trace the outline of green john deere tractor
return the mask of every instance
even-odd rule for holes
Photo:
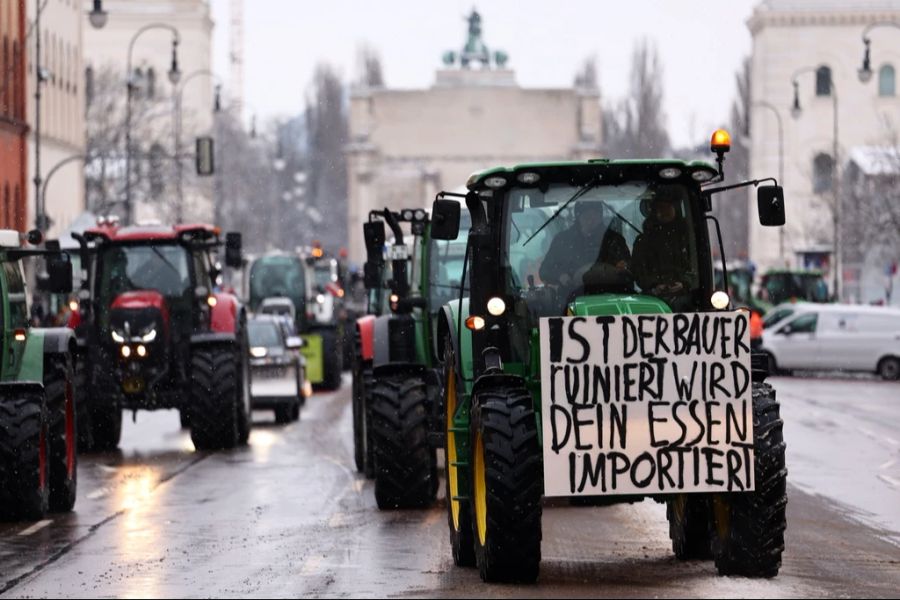
[[[542,496],[571,497],[586,501],[633,502],[647,497],[666,503],[674,552],[679,559],[714,557],[719,573],[771,577],[779,572],[785,527],[786,479],[782,425],[774,390],[765,383],[765,363],[751,356],[747,316],[731,309],[727,289],[715,290],[708,220],[714,223],[721,254],[721,233],[710,211],[715,193],[774,179],[722,185],[724,155],[730,145],[726,131],[716,131],[711,145],[719,164],[673,160],[610,160],[533,164],[474,173],[463,196],[472,218],[465,263],[472,290],[445,306],[438,325],[437,341],[443,348],[443,362],[448,525],[455,564],[477,566],[484,581],[535,581],[541,558]],[[431,234],[435,239],[456,239],[460,205],[443,192],[433,205]],[[757,187],[761,224],[784,224],[783,190],[776,184]]]
[[[47,276],[38,279],[41,291],[54,294],[70,293],[72,288],[72,269],[68,256],[53,250],[29,249],[22,248],[20,232],[0,229],[0,285],[2,296],[0,339],[4,359],[0,368],[0,519],[42,519],[48,510],[67,513],[75,506],[77,485],[76,422],[76,401],[73,382],[73,354],[76,340],[69,329],[38,329],[30,327],[25,281],[20,260],[27,257],[44,256],[47,262]],[[27,238],[31,244],[40,244],[40,232],[32,232]]]
[[[770,303],[774,306],[789,301],[804,301],[816,303],[827,303],[832,301],[823,273],[819,271],[811,270],[774,269],[766,272],[761,278],[761,287]]]
[[[386,210],[371,215],[364,228],[368,258],[365,270],[367,287],[372,291],[372,314],[356,321],[359,363],[354,368],[354,440],[359,468],[374,477],[376,502],[381,509],[422,507],[433,502],[437,489],[436,447],[441,443],[442,421],[440,410],[441,381],[434,338],[436,318],[441,306],[459,292],[465,241],[439,241],[431,238],[427,211],[420,209],[409,209],[396,212]],[[394,235],[388,251],[389,262],[384,259],[385,222]],[[410,223],[412,242],[408,245],[400,223]],[[383,306],[377,301],[386,295],[384,291],[390,291]]]

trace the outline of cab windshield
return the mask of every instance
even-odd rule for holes
[[[509,193],[504,226],[504,248],[503,265],[508,276],[508,289],[525,301],[531,314],[536,317],[564,314],[569,302],[582,295],[642,293],[663,299],[674,311],[700,309],[701,281],[691,190],[682,184],[629,181],[614,185],[600,185],[589,190],[563,209],[555,218],[550,219],[580,188],[569,184],[550,184],[546,190],[513,188]]]
[[[186,248],[177,244],[154,244],[156,245],[112,246],[103,252],[100,262],[101,270],[99,277],[99,295],[105,305],[124,292],[140,290],[155,290],[168,299],[180,297],[192,291],[188,252]]]
[[[287,256],[275,256],[261,258],[254,262],[250,270],[250,310],[257,310],[264,299],[274,297],[285,297],[290,299],[299,312],[304,303],[305,289],[304,271],[299,259]]]

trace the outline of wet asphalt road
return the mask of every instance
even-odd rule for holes
[[[416,596],[475,597],[689,596],[706,597],[759,596],[899,597],[900,585],[900,385],[871,380],[773,379],[783,405],[790,475],[787,545],[781,576],[765,581],[718,577],[710,562],[679,563],[671,555],[663,506],[648,502],[604,508],[578,508],[556,505],[545,508],[542,572],[534,587],[484,586],[474,570],[454,568],[450,557],[443,500],[427,511],[378,512],[370,484],[353,471],[349,395],[349,383],[337,394],[319,394],[308,402],[299,422],[286,427],[274,426],[269,413],[258,413],[249,448],[216,454],[196,453],[175,412],[139,413],[136,425],[128,417],[120,453],[81,457],[78,500],[75,512],[35,524],[0,524],[0,597],[235,597],[308,596],[351,597]]]

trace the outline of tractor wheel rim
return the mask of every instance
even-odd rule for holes
[[[476,522],[480,545],[482,546],[486,545],[487,523],[486,476],[485,470],[483,441],[481,432],[477,432],[475,441],[474,458],[474,499]]]
[[[451,367],[446,384],[446,408],[447,469],[450,495],[448,499],[454,530],[459,532],[460,526],[460,507],[458,499],[459,493],[459,484],[456,440],[454,430],[454,419],[456,411],[456,397],[455,374]]]
[[[75,425],[74,394],[71,382],[66,382],[66,405],[65,409],[66,415],[65,429],[66,439],[66,454],[67,474],[68,480],[74,478],[75,472],[75,457],[76,453],[75,436]]]

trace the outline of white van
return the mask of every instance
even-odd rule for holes
[[[780,320],[764,330],[762,348],[770,357],[770,367],[775,372],[799,369],[864,371],[877,373],[886,380],[900,380],[900,309],[868,306],[836,304],[803,304],[797,306],[793,315]]]

